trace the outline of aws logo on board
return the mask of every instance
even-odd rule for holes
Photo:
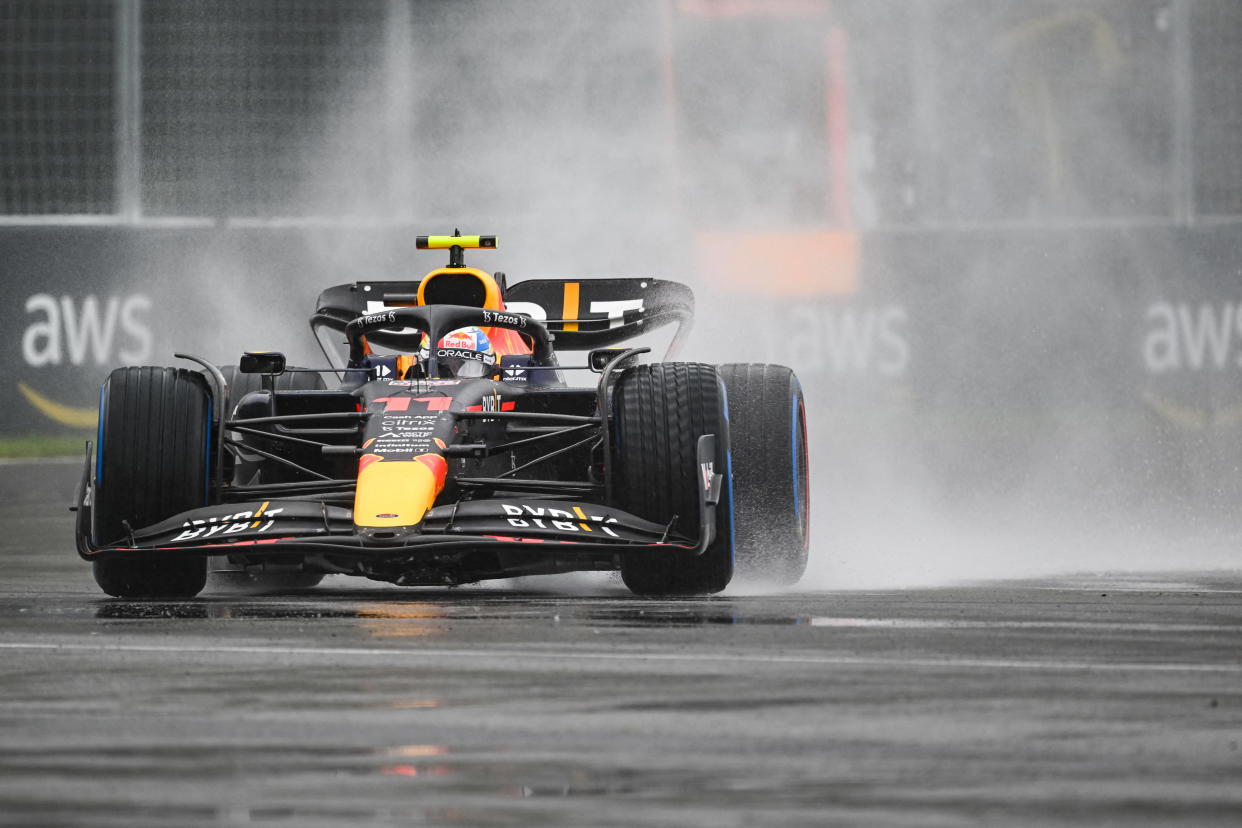
[[[835,376],[846,376],[899,379],[908,374],[911,358],[909,339],[910,314],[902,305],[843,306],[833,303],[804,303],[780,312],[779,317],[769,317],[769,328],[797,332],[793,337],[769,337],[767,360],[777,362],[787,361],[808,374],[825,373]]]
[[[111,364],[141,364],[149,361],[152,354],[153,336],[145,318],[152,306],[152,300],[144,294],[100,297],[95,295],[77,297],[40,293],[28,297],[24,307],[28,318],[21,337],[21,354],[24,365],[32,369],[73,367],[96,368]],[[24,397],[49,419],[73,427],[91,427],[96,423],[97,411],[94,407],[77,407],[57,400],[44,382],[37,382],[41,389],[19,380],[17,387]]]
[[[1151,380],[1141,393],[1144,400],[1156,413],[1176,425],[1196,429],[1242,425],[1242,402],[1236,390],[1236,372],[1242,368],[1242,302],[1206,302],[1198,303],[1161,301],[1152,304],[1146,309],[1142,348],[1143,367]]]
[[[1198,304],[1159,302],[1147,308],[1146,318],[1149,326],[1143,342],[1144,365],[1149,373],[1156,375],[1189,371],[1218,370],[1242,366],[1242,306],[1234,303],[1206,303]]]

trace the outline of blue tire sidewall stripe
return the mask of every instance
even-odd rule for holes
[[[726,464],[729,482],[729,506],[730,528],[730,558],[735,564],[736,547],[735,540],[734,499],[732,478],[732,465],[731,461],[732,455],[730,450],[726,455]]]
[[[795,514],[800,528],[802,524],[802,507],[800,495],[799,478],[798,433],[798,422],[799,402],[801,396],[799,392],[794,397],[792,408],[791,427],[791,440],[793,459],[792,465],[793,475],[793,490],[795,505]]]
[[[102,480],[102,444],[106,412],[105,405],[105,394],[107,387],[107,381],[101,387],[99,401],[99,411],[95,465],[95,485],[98,486]]]
[[[732,434],[729,438],[729,449],[726,453],[726,470],[728,477],[728,481],[730,532],[730,557],[732,564],[736,565],[736,554],[734,508],[734,501],[732,463],[732,454],[731,450]],[[722,378],[719,382],[719,386],[722,397],[724,415],[727,430],[730,424],[728,397],[726,386]]]

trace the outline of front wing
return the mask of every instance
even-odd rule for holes
[[[696,540],[675,534],[672,529],[610,507],[541,498],[499,497],[442,505],[429,510],[420,526],[407,530],[357,529],[347,508],[309,500],[274,500],[220,504],[187,511],[151,526],[136,529],[122,542],[96,546],[91,530],[89,453],[76,500],[76,546],[82,558],[91,561],[110,556],[243,556],[248,563],[287,561],[292,557],[331,558],[343,573],[355,562],[423,565],[483,551],[523,552],[541,556],[553,555],[570,572],[576,558],[588,569],[601,568],[601,560],[634,553],[702,554],[714,540],[715,512],[723,485],[722,475],[714,472],[715,436],[704,435],[697,448],[701,532]]]

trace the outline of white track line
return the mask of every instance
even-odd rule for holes
[[[1140,663],[1133,662],[1113,663],[1069,661],[957,658],[889,658],[819,655],[774,655],[751,653],[659,653],[550,651],[526,649],[418,649],[277,647],[213,645],[192,647],[192,652],[198,654],[327,657],[359,657],[410,660],[457,659],[489,662],[536,659],[577,661],[707,663],[792,664],[820,666],[909,667],[944,669],[958,668],[1104,672],[1209,673],[1242,673],[1242,663],[1198,664]],[[168,645],[71,644],[0,642],[0,650],[115,653],[187,654],[187,647]]]
[[[1008,590],[1028,590],[1070,593],[1148,594],[1161,593],[1167,596],[1202,595],[1242,595],[1242,589],[1235,589],[1200,586],[1186,581],[1151,583],[1140,586],[1116,585],[1112,582],[1106,584],[1090,585],[1083,585],[1077,582],[1034,586],[1021,585],[1017,586],[1003,581],[999,581],[994,584],[973,584],[974,588],[985,589],[991,587]],[[1057,576],[1050,576],[1048,580],[1055,582]]]
[[[929,629],[982,629],[991,631],[1004,630],[1063,630],[1120,633],[1130,632],[1183,633],[1209,633],[1242,634],[1242,627],[1224,623],[1214,625],[1200,624],[1177,624],[1071,621],[971,621],[948,619],[861,618],[847,617],[824,617],[812,616],[805,621],[809,626],[842,629],[899,629],[906,630]]]

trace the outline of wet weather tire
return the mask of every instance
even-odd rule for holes
[[[209,558],[211,589],[223,588],[229,590],[251,592],[278,592],[308,589],[318,585],[325,578],[323,573],[302,571],[296,572],[251,571],[234,568],[224,557]],[[221,367],[221,371],[229,390],[229,410],[230,414],[245,394],[263,389],[263,374],[241,373],[238,365]],[[275,391],[325,390],[326,386],[320,374],[293,369],[275,377],[273,385]],[[224,458],[226,481],[233,478],[234,458],[227,452]]]
[[[714,470],[724,475],[724,485],[717,508],[714,542],[698,558],[676,550],[622,555],[621,575],[629,590],[640,595],[689,595],[718,593],[728,585],[733,573],[732,525],[732,498],[729,477],[729,433],[722,385],[714,367],[690,362],[641,365],[624,371],[613,393],[614,463],[614,497],[621,509],[659,524],[673,523],[674,532],[688,538],[697,538],[700,532],[697,443],[700,436],[714,433],[718,439]]]
[[[181,369],[150,367],[128,367],[114,370],[104,384],[101,399],[99,440],[92,505],[93,536],[97,545],[123,543],[131,530],[142,528],[207,503],[211,395],[201,374]],[[94,577],[104,593],[121,598],[183,598],[195,596],[206,584],[206,558],[198,557],[117,557],[98,558],[94,563]]]
[[[801,579],[807,564],[809,541],[809,473],[805,405],[801,385],[792,370],[783,366],[763,364],[726,364],[718,369],[727,391],[733,451],[733,473],[735,508],[735,566],[739,579],[789,586]]]
[[[242,373],[237,366],[227,366],[220,369],[229,389],[230,409],[234,406],[248,393],[262,389],[263,375]],[[326,386],[320,374],[293,369],[275,377],[274,387],[275,391],[300,390],[323,390]]]

